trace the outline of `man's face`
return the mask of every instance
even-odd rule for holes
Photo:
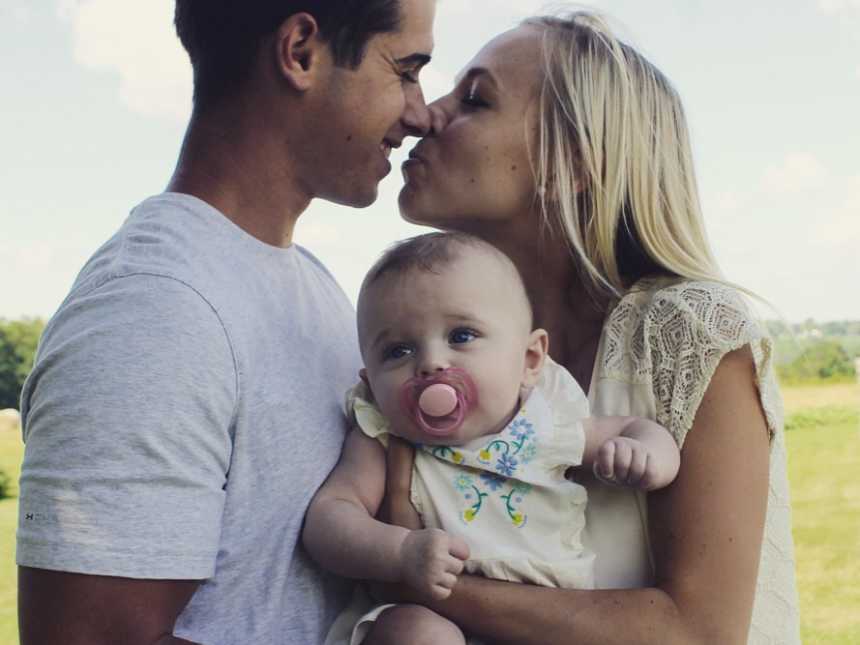
[[[398,31],[376,35],[368,42],[364,58],[357,69],[331,65],[328,73],[314,92],[312,107],[304,117],[307,135],[314,138],[304,142],[307,163],[304,178],[314,196],[356,207],[368,206],[377,198],[378,183],[392,170],[388,158],[392,148],[399,147],[405,137],[423,135],[429,127],[429,115],[418,79],[421,68],[429,61],[434,45],[432,31],[435,14],[435,0],[401,0],[401,23]]]
[[[516,270],[485,250],[465,248],[450,265],[429,271],[412,270],[403,275],[384,274],[363,293],[359,305],[360,337],[367,378],[377,404],[397,435],[417,443],[458,445],[477,437],[501,431],[515,412],[522,388],[525,384],[531,317],[526,297],[514,288],[504,288],[518,278]],[[456,430],[444,436],[432,436],[417,425],[403,403],[403,390],[413,378],[427,379],[453,368],[467,375],[476,390],[476,403]]]

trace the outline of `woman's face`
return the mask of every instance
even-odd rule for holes
[[[538,96],[543,75],[541,64],[541,31],[535,27],[523,26],[499,36],[486,45],[461,74],[454,91],[432,104],[433,131],[416,146],[403,166],[405,185],[400,195],[400,206],[403,217],[409,221],[441,228],[480,233],[483,227],[522,218],[534,208],[535,184],[528,141],[536,141]]]

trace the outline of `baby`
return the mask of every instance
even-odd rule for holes
[[[533,327],[531,306],[517,269],[506,256],[487,243],[463,234],[434,233],[407,240],[387,252],[370,271],[362,286],[358,306],[359,341],[365,366],[361,383],[349,393],[348,407],[356,426],[347,439],[340,462],[315,497],[308,511],[303,539],[308,551],[321,565],[339,575],[361,579],[405,583],[430,600],[447,598],[462,571],[504,580],[570,588],[588,588],[594,585],[594,557],[581,542],[587,491],[565,476],[570,467],[585,466],[605,481],[649,491],[668,485],[679,471],[679,450],[667,431],[650,420],[626,417],[589,418],[587,398],[573,378],[547,356],[548,333]],[[424,607],[384,605],[367,612],[355,611],[339,620],[332,632],[347,630],[342,637],[330,635],[328,642],[373,643],[466,643],[463,633],[454,623]],[[385,491],[387,435],[402,437],[416,446],[411,495],[425,528],[413,531],[374,520]]]

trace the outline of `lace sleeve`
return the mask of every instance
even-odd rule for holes
[[[772,348],[770,339],[752,316],[742,297],[733,289],[716,283],[685,282],[654,292],[650,301],[643,309],[639,329],[649,366],[656,406],[657,421],[667,427],[681,447],[693,423],[696,413],[716,368],[725,354],[745,346],[751,347],[757,372],[757,383],[771,438],[781,422],[781,410],[772,373]]]

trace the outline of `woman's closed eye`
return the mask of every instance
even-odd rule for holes
[[[466,328],[456,328],[449,335],[449,343],[454,345],[470,343],[471,342],[478,338],[478,334],[474,330]]]

